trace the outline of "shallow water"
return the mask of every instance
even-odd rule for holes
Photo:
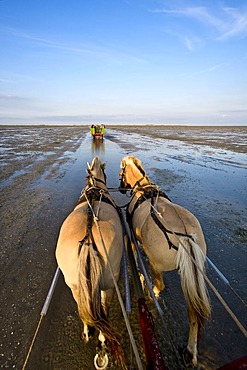
[[[141,159],[144,167],[152,179],[153,173],[157,172],[157,168],[160,170],[172,171],[173,173],[188,179],[186,186],[190,187],[192,182],[193,191],[200,197],[204,197],[207,193],[207,197],[216,198],[222,201],[230,199],[232,202],[236,202],[238,207],[244,209],[247,205],[246,193],[247,187],[247,154],[232,152],[228,150],[214,149],[210,147],[178,142],[174,140],[153,139],[145,137],[145,141],[143,143],[143,136],[136,134],[121,134],[121,141],[136,145],[130,154],[136,156]],[[176,192],[177,185],[176,181],[169,185],[171,193],[179,197],[181,202],[180,189]],[[159,185],[165,189],[167,185],[165,175],[163,179],[159,178]],[[113,131],[112,137],[117,136]]]
[[[5,175],[2,184],[3,188],[8,187],[33,170],[33,162],[51,157],[51,165],[37,175],[31,185],[32,189],[40,189],[51,203],[50,215],[40,215],[41,244],[46,246],[46,253],[51,253],[49,258],[54,259],[54,249],[49,238],[58,231],[59,219],[67,214],[78,198],[86,182],[86,163],[91,161],[96,154],[106,163],[107,187],[117,188],[119,184],[120,159],[128,154],[134,155],[142,160],[144,168],[152,181],[161,187],[173,201],[191,210],[201,222],[208,245],[208,256],[225,275],[233,287],[242,298],[246,300],[246,234],[247,224],[246,201],[246,154],[173,140],[166,140],[132,133],[126,134],[109,129],[103,142],[94,141],[88,133],[77,139],[82,142],[76,151],[66,150],[52,163],[53,153],[61,147],[61,141],[54,139],[56,129],[50,129],[50,136],[42,129],[29,129],[24,135],[12,129],[1,143],[3,166],[10,161],[15,162],[14,172]],[[44,321],[27,369],[93,369],[92,361],[95,351],[96,337],[92,345],[85,346],[80,339],[80,327],[75,304],[68,289],[61,278],[59,282],[47,316]],[[165,273],[166,289],[162,294],[160,302],[165,311],[165,326],[157,316],[152,304],[148,304],[155,318],[157,334],[164,357],[170,369],[183,369],[177,348],[186,345],[188,325],[185,305],[176,272]],[[211,322],[207,324],[200,346],[200,369],[213,369],[246,353],[246,340],[211,291],[213,311]],[[208,266],[208,275],[241,322],[246,325],[246,311],[232,292],[220,280],[214,271]],[[114,302],[111,318],[119,331],[124,333],[123,322],[120,310]],[[127,198],[116,192],[112,193],[118,204],[126,204]],[[139,345],[143,345],[137,327],[138,321],[135,317],[132,321]],[[4,367],[20,367],[21,361],[7,360]],[[127,354],[130,354],[128,339],[124,338]],[[214,135],[208,130],[204,133],[205,137]],[[32,329],[24,339],[31,339]],[[23,332],[21,315],[18,324]],[[41,141],[39,147],[33,145],[37,140]],[[36,319],[41,301],[36,308]],[[11,340],[7,347],[13,348]],[[48,289],[48,284],[44,289],[44,295]],[[32,271],[34,281],[36,271]],[[12,353],[9,358],[18,356]],[[44,213],[47,208],[44,202]],[[9,157],[5,156],[9,149]],[[21,339],[14,342],[22,343]],[[44,137],[48,139],[43,144]],[[38,233],[38,228],[32,232]],[[4,333],[8,331],[3,328]]]
[[[246,228],[246,170],[245,155],[219,149],[214,151],[208,147],[195,146],[188,144],[183,144],[171,141],[167,142],[145,138],[145,145],[142,144],[142,138],[138,135],[123,135],[120,140],[136,147],[130,152],[142,160],[144,167],[152,180],[160,186],[176,202],[190,209],[200,220],[205,231],[205,235],[208,242],[208,255],[226,275],[233,285],[239,278],[239,272],[244,274],[245,264],[239,265],[240,261],[247,256],[236,249],[236,253],[232,257],[233,248],[239,248],[238,242],[233,243],[234,231],[237,227]],[[80,168],[84,168],[87,161],[91,162],[93,156],[99,155],[102,161],[107,163],[106,171],[108,187],[118,187],[119,183],[118,179],[119,165],[121,158],[128,153],[114,142],[114,136],[119,134],[109,130],[109,139],[105,139],[102,143],[94,142],[88,134],[75,156],[80,160],[65,174],[64,181],[74,176],[73,184],[79,188],[81,187],[81,182],[76,183],[77,174]],[[229,324],[229,319],[224,309],[218,308],[219,312],[215,309],[213,320],[221,319],[228,327],[227,331],[218,329],[221,333],[219,338],[217,338],[215,327],[211,322],[206,338],[208,342],[204,342],[203,351],[204,359],[201,360],[201,366],[208,369],[212,368],[212,363],[217,363],[229,344],[229,348],[234,348],[232,342],[228,340],[227,335],[228,331],[235,333],[234,324]],[[166,280],[168,293],[162,293],[163,304],[171,310],[175,308],[185,322],[181,322],[175,314],[172,319],[177,321],[175,332],[179,330],[179,326],[183,328],[183,336],[174,339],[174,329],[169,328],[170,323],[168,323],[167,333],[172,330],[169,335],[174,340],[181,341],[181,346],[186,340],[186,315],[184,311],[184,304],[177,277],[175,273],[169,273]],[[229,273],[229,259],[223,262],[218,259],[215,250],[217,243],[220,247],[220,253],[229,253],[231,268]],[[168,346],[167,340],[163,339],[164,327],[160,326],[157,317],[158,335],[164,346]],[[246,281],[243,274],[241,283],[235,286],[241,294],[246,294]],[[238,304],[234,297],[227,293],[225,287],[221,286],[222,292],[237,309]],[[220,285],[218,277],[212,269],[208,268],[208,273],[213,282]],[[244,313],[241,305],[236,312],[241,320],[244,320]],[[232,225],[232,216],[235,212],[239,217],[234,218],[239,224]],[[221,345],[222,335],[224,339],[224,350]],[[122,198],[118,194],[117,199],[121,204]],[[174,361],[167,354],[170,364]],[[214,295],[211,300],[217,305]],[[212,226],[212,218],[216,220]],[[215,355],[211,355],[214,347]],[[175,361],[172,366],[177,366]],[[238,333],[240,339],[242,334]]]

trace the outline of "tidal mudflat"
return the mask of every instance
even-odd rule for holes
[[[1,130],[0,148],[1,160],[1,257],[0,261],[1,281],[1,367],[21,369],[40,317],[40,313],[56,268],[54,253],[59,229],[64,219],[73,208],[86,181],[86,163],[96,155],[106,162],[107,186],[117,188],[119,184],[119,164],[122,157],[131,153],[139,158],[152,181],[159,185],[173,201],[189,209],[201,221],[208,247],[208,256],[228,279],[233,290],[226,286],[212,268],[208,267],[208,276],[242,324],[246,327],[246,308],[238,299],[234,291],[246,302],[247,297],[246,256],[247,227],[246,196],[247,173],[246,168],[246,148],[247,127],[214,128],[208,127],[170,127],[150,126],[108,127],[103,142],[93,142],[87,127],[69,126],[22,127],[5,125]],[[93,360],[97,338],[85,346],[81,339],[81,327],[73,297],[60,276],[49,310],[42,323],[27,365],[27,369],[93,369]],[[214,369],[246,353],[246,339],[214,294],[210,291],[213,311],[211,321],[206,324],[199,346],[199,369]],[[163,323],[157,316],[151,301],[147,303],[153,313],[160,345],[168,369],[183,369],[179,348],[186,345],[188,326],[186,309],[176,272],[165,273],[166,289],[161,296],[161,303],[166,313]],[[133,364],[129,340],[117,299],[111,307],[110,318],[120,333],[129,369]],[[142,342],[137,313],[136,298],[132,296],[133,312],[130,319],[138,346],[143,359]],[[124,204],[127,199],[115,191],[114,196],[118,204]]]

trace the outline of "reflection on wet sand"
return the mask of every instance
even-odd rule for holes
[[[105,141],[103,140],[92,139],[91,146],[91,153],[93,156],[98,155],[106,154],[105,153]]]

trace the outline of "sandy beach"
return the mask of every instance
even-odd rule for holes
[[[200,219],[206,238],[210,257],[228,278],[233,289],[246,302],[247,296],[246,261],[247,224],[246,203],[246,151],[247,127],[229,127],[115,126],[107,127],[104,143],[100,145],[92,142],[87,126],[1,126],[1,249],[0,254],[1,288],[1,368],[21,369],[25,360],[40,317],[40,313],[56,269],[55,248],[60,227],[64,219],[72,210],[85,184],[86,162],[91,160],[95,154],[106,160],[107,184],[117,188],[119,181],[119,164],[122,157],[128,154],[140,155],[152,179],[179,203],[189,208]],[[96,335],[87,346],[81,341],[81,324],[78,317],[77,308],[70,291],[60,276],[47,314],[43,320],[25,369],[88,370],[94,369],[92,362],[97,342]],[[213,312],[211,321],[206,324],[199,348],[199,369],[213,370],[234,359],[246,354],[246,339],[215,297],[211,291]],[[167,278],[167,290],[161,294],[161,303],[165,310],[165,328],[155,311],[152,302],[148,302],[156,323],[158,339],[168,369],[183,369],[179,348],[186,346],[188,326],[186,310],[176,272],[170,272]],[[119,305],[115,297],[109,316],[122,337],[122,344],[129,370],[136,368]],[[246,328],[246,308],[210,268],[209,277]],[[144,361],[144,357],[135,296],[132,300],[133,310],[130,319],[141,356]],[[127,200],[117,193],[113,196],[122,205]],[[167,163],[162,159],[165,151],[167,155]],[[120,286],[123,291],[123,282],[120,278]],[[214,184],[217,175],[220,179]],[[111,369],[117,368],[112,364]]]

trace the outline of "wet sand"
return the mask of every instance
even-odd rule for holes
[[[81,146],[81,155],[83,155],[83,144],[88,131],[87,127],[17,127],[1,127],[1,196],[1,250],[0,254],[1,288],[1,367],[21,369],[40,318],[40,313],[56,268],[54,253],[59,229],[64,219],[73,208],[82,188],[85,175],[85,168],[78,173],[79,181],[70,176],[70,168],[76,163],[77,150]],[[92,362],[97,341],[96,335],[90,344],[85,345],[81,339],[81,327],[75,303],[68,288],[60,276],[49,310],[42,323],[27,365],[27,369],[93,369]],[[111,127],[106,135],[106,139],[117,144],[127,154],[135,150],[135,142],[122,140],[121,132],[130,135],[135,132],[144,138],[171,140],[210,147],[213,155],[213,149],[229,150],[238,153],[246,153],[246,143],[247,127],[224,128],[166,127],[144,127]],[[178,282],[175,273],[169,273],[166,295],[162,301],[165,311],[165,328],[156,316],[152,303],[148,304],[154,315],[158,329],[158,336],[164,357],[169,369],[183,369],[178,347],[186,345],[188,327],[186,311]],[[214,315],[211,322],[206,327],[200,350],[199,369],[214,369],[246,353],[246,342],[238,328],[227,319],[221,319],[222,311],[218,302],[214,300]],[[211,228],[206,228],[209,244],[215,242],[216,232],[222,235],[232,222],[232,237],[236,235],[231,249],[224,257],[226,267],[230,272],[232,259],[239,261],[238,266],[231,274],[238,292],[246,295],[246,251],[244,247],[247,241],[245,220],[247,215],[231,213],[231,199],[226,207],[229,212],[227,221],[216,213],[211,216]],[[118,304],[115,298],[111,311],[110,316],[122,336],[122,342],[129,369],[133,364],[129,341]],[[144,358],[140,330],[138,326],[136,300],[133,296],[132,301],[134,309],[130,319],[142,358]],[[236,309],[241,319],[247,317],[237,301],[233,301],[232,309]],[[164,182],[162,172],[157,167],[154,172],[162,187]],[[176,175],[166,171],[166,181],[176,181]],[[216,277],[217,285],[228,295],[227,289],[223,287],[220,281]],[[188,188],[187,197],[196,201],[196,194],[192,196]],[[221,232],[213,226],[221,223]],[[200,204],[202,214],[207,205]],[[175,301],[181,301],[177,307]],[[119,284],[123,289],[122,279]],[[110,368],[118,368],[114,365]]]
[[[157,126],[152,125],[148,126],[111,126],[119,132],[130,133],[137,133],[144,136],[149,136],[155,138],[161,138],[165,140],[175,140],[196,145],[210,146],[212,148],[219,148],[234,151],[241,153],[246,153],[247,148],[246,145],[246,135],[247,131],[246,127],[235,126],[229,127],[225,127],[215,126],[211,127],[193,126]]]

